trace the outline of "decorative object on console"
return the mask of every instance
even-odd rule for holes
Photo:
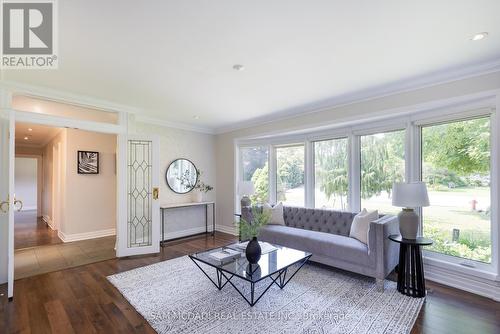
[[[349,237],[354,238],[367,245],[368,244],[368,240],[370,223],[378,219],[379,217],[377,210],[373,211],[368,211],[364,208],[361,212],[356,215],[353,219],[350,230]]]
[[[167,184],[172,191],[178,194],[184,194],[188,193],[194,189],[198,181],[199,172],[194,164],[189,160],[184,158],[180,158],[175,160],[171,163],[167,169],[165,177]]]
[[[99,174],[99,152],[87,151],[78,151],[78,155],[77,172],[79,174]]]
[[[244,207],[251,206],[251,201],[249,197],[250,196],[254,194],[255,190],[254,185],[252,181],[243,181],[238,184],[238,193],[241,197],[241,207]]]
[[[252,208],[252,218],[248,220],[242,219],[236,223],[239,229],[239,233],[242,239],[243,240],[252,239],[247,245],[245,252],[248,262],[252,264],[256,264],[260,260],[261,254],[261,248],[258,242],[257,238],[262,227],[268,224],[271,216],[270,212],[266,212],[257,208]]]
[[[203,194],[205,194],[214,189],[214,187],[205,183],[201,180],[202,171],[201,170],[197,170],[197,181],[194,187],[195,190],[192,194],[192,199],[193,201],[198,203],[203,201]]]
[[[412,182],[410,183],[394,183],[392,193],[392,205],[394,206],[403,207],[403,209],[398,215],[399,223],[399,227],[401,235],[404,239],[416,239],[419,225],[419,218],[413,208],[429,206],[429,200],[426,186],[424,182]]]

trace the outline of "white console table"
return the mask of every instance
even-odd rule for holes
[[[205,207],[205,221],[206,229],[205,234],[208,234],[208,210],[209,206],[212,206],[212,230],[211,235],[214,236],[216,224],[216,211],[215,202],[211,201],[207,202],[196,202],[182,203],[168,204],[160,205],[161,221],[161,238],[160,245],[163,246],[164,242],[169,240],[165,240],[165,231],[164,222],[165,224],[164,217],[165,211],[174,209],[190,207],[203,206]],[[188,237],[189,236],[183,236]],[[171,240],[175,239],[170,239]]]

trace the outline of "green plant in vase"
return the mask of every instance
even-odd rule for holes
[[[260,229],[265,225],[269,223],[271,217],[271,213],[262,210],[254,207],[252,210],[252,219],[250,222],[242,218],[239,223],[236,223],[239,229],[240,236],[242,240],[246,240],[250,239],[246,248],[245,252],[247,260],[251,264],[257,264],[261,256],[261,248],[258,242],[257,238],[260,232]]]

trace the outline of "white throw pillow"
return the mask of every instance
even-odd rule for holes
[[[365,244],[368,244],[368,239],[370,223],[378,218],[378,210],[372,211],[368,211],[364,208],[360,213],[355,216],[352,223],[349,236],[356,239]]]
[[[268,224],[273,225],[285,225],[284,218],[283,210],[283,206],[282,202],[281,202],[272,207],[270,204],[266,203],[263,206],[264,213],[265,212],[270,212],[271,216],[270,220]]]

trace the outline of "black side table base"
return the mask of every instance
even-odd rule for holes
[[[416,298],[421,298],[426,296],[425,281],[421,247],[432,244],[432,240],[421,238],[413,240],[407,239],[403,239],[399,236],[390,235],[389,239],[400,244],[399,263],[397,267],[398,278],[397,281],[397,290],[401,293],[408,296]]]

